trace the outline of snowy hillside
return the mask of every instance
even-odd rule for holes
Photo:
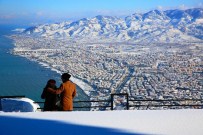
[[[56,38],[87,39],[104,39],[122,41],[148,42],[186,42],[188,41],[193,42],[198,42],[203,40],[203,9],[197,8],[196,9],[180,10],[169,10],[165,11],[153,10],[146,13],[136,13],[130,16],[125,17],[124,19],[122,18],[107,16],[101,16],[101,15],[91,18],[84,18],[80,20],[73,22],[65,22],[54,24],[48,24],[31,27],[25,30],[24,33],[35,36],[40,36],[50,38]]]

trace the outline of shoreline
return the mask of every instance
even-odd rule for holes
[[[74,78],[72,74],[70,80],[80,87],[85,93],[89,98],[90,96],[90,91],[94,90],[93,89],[91,86],[79,79],[75,77]],[[36,60],[36,62],[40,64],[41,66],[45,66],[44,67],[49,69],[61,75],[62,73],[62,71],[60,71],[54,68],[49,66],[49,64]]]
[[[13,52],[17,47],[14,39],[9,36],[11,35],[3,35],[3,37],[8,39],[12,42],[9,43],[11,44],[9,49],[8,52],[10,55],[14,56],[18,56],[24,58],[29,61],[32,62],[33,62],[42,67],[51,71],[51,72],[55,72],[56,74],[61,75],[62,73],[63,72],[56,69],[53,67],[51,67],[49,63],[46,63],[41,61],[37,59],[33,59],[29,57],[21,55],[15,54]],[[79,79],[75,78],[72,76],[70,80],[74,82],[77,86],[79,90],[80,91],[81,91],[79,95],[84,94],[85,100],[91,100],[90,99],[90,93],[88,91],[90,90],[91,86],[90,86]],[[81,96],[82,99],[78,99],[80,100],[84,100]],[[60,85],[60,80],[59,83]],[[39,98],[38,100],[40,100]]]
[[[83,81],[75,77],[74,78],[72,74],[70,80],[75,83],[79,88],[80,86],[80,88],[90,99],[90,91],[94,90],[93,89],[92,87]],[[31,59],[31,58],[20,55],[16,55],[19,56],[20,56],[25,58],[29,60],[29,61],[33,61],[45,68],[50,69],[52,71],[56,72],[56,73],[61,75],[62,73],[62,71],[60,71],[54,68],[49,66],[49,64],[38,60],[39,59]],[[16,47],[13,47],[14,50]],[[16,54],[11,54],[14,55]]]

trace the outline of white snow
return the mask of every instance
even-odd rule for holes
[[[11,31],[18,32],[22,32],[26,29],[22,28],[18,28]]]
[[[203,23],[203,19],[197,19],[196,22],[197,24],[201,23],[199,24]]]
[[[183,42],[200,42],[202,38],[196,38],[201,36],[202,31],[200,27],[203,21],[201,14],[194,15],[192,14],[188,14],[188,11],[193,9],[188,9],[189,10],[181,11],[183,10],[177,12],[172,10],[169,12],[173,12],[171,17],[169,14],[166,13],[170,11],[150,11],[144,14],[135,13],[134,15],[128,16],[124,18],[111,17],[103,16],[99,16],[88,19],[89,18],[84,18],[74,22],[70,23],[64,24],[64,22],[57,24],[44,25],[40,25],[30,29],[27,29],[26,33],[36,36],[43,36],[48,38],[65,39],[70,38],[81,41],[85,40],[90,41],[88,40],[100,39],[104,38],[112,41],[116,40],[117,41],[126,41],[131,40],[133,41],[146,43],[147,42],[168,42],[172,43]],[[194,9],[191,13],[197,12],[202,12],[202,9]],[[186,14],[179,18],[174,18],[175,16],[179,16],[180,12]]]
[[[1,106],[0,111],[9,112],[34,112],[38,110],[36,109],[40,107],[39,106],[38,104],[34,104],[34,101],[28,98],[3,98],[0,100],[1,102],[0,101]]]
[[[136,134],[152,134],[175,135],[203,135],[203,110],[192,110],[149,110],[111,111],[87,111],[59,112],[42,112],[20,113],[0,113],[0,125],[1,129],[0,133],[9,135],[12,134],[41,134],[45,133],[49,135],[54,135],[57,131],[59,135],[67,134],[73,134],[75,135],[80,134],[87,135],[85,134],[91,135],[95,134],[95,131],[97,135],[110,134],[129,134],[127,133]],[[21,127],[25,127],[21,129],[24,131],[20,131]],[[16,125],[17,122],[20,122],[20,124]],[[17,131],[12,129],[20,129]]]
[[[39,106],[33,103],[33,101],[27,98],[15,99],[10,99],[6,98],[1,100],[2,110],[4,110],[0,112],[0,128],[1,126],[0,135],[27,135],[44,134],[53,135],[58,134],[63,135],[67,134],[72,135],[96,135],[94,134],[101,135],[112,135],[119,134],[123,135],[138,134],[152,134],[175,135],[203,135],[203,109],[193,109],[171,110],[134,110],[112,111],[84,111],[62,112],[35,112]]]

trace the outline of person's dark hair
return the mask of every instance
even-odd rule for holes
[[[48,79],[46,86],[45,85],[42,95],[41,93],[41,98],[44,99],[47,97],[47,92],[45,91],[49,88],[55,89],[56,91],[57,87],[56,84],[55,86],[56,82],[54,79],[50,79],[49,81]]]
[[[63,81],[64,82],[68,81],[70,79],[71,75],[67,73],[63,73],[61,77],[61,78]]]
[[[54,84],[57,82],[53,79],[49,79],[51,80],[48,80],[47,84],[51,84],[49,83]]]
[[[53,79],[49,79],[51,80],[48,80],[46,85],[44,89],[48,88],[52,86],[51,84],[56,84],[56,81]],[[56,87],[56,86],[55,85],[55,87]]]

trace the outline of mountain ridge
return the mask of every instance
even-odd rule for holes
[[[28,28],[23,33],[28,35],[48,38],[79,39],[88,39],[86,40],[95,39],[104,39],[122,41],[148,42],[166,42],[170,43],[177,42],[202,42],[203,38],[203,8],[193,8],[195,9],[179,10],[180,9],[162,11],[158,10],[152,10],[148,12],[144,13],[135,13],[131,15],[124,18],[115,17],[111,16],[105,16],[99,15],[92,18],[84,18],[76,21],[70,22],[66,22],[51,24],[45,24]]]

